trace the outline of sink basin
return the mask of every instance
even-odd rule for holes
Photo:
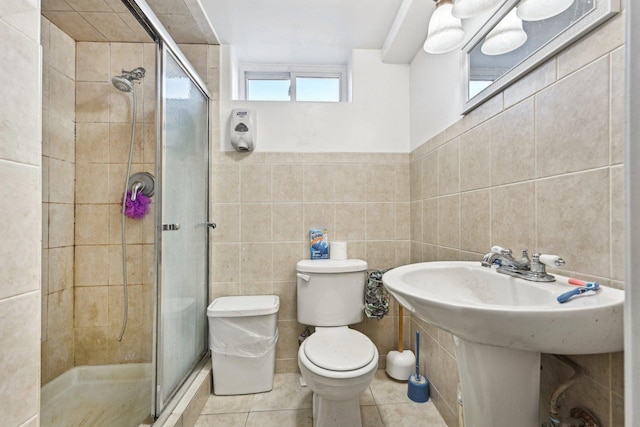
[[[479,262],[432,262],[407,265],[395,268],[384,274],[383,283],[392,295],[405,307],[418,317],[453,334],[464,405],[465,424],[477,427],[532,427],[540,425],[538,417],[540,353],[571,354],[587,354],[623,351],[623,316],[624,292],[602,286],[595,295],[591,292],[575,297],[562,305],[556,301],[558,295],[576,288],[568,283],[566,277],[556,275],[556,282],[545,283],[533,282],[498,273],[492,268],[481,267]]]
[[[492,268],[481,267],[479,262],[432,262],[401,266],[386,273],[382,279],[386,287],[400,303],[425,321],[448,331],[458,337],[479,343],[530,351],[559,354],[590,354],[623,351],[623,313],[624,291],[603,287],[594,295],[590,292],[561,305],[556,301],[557,296],[576,287],[567,284],[567,278],[556,274],[556,282],[546,283],[532,282],[498,273]]]

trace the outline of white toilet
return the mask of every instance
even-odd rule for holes
[[[376,347],[368,337],[359,332],[348,328],[348,325],[357,323],[363,320],[364,297],[367,263],[361,260],[332,260],[304,260],[297,263],[297,292],[298,322],[316,327],[316,331],[301,344],[298,354],[298,363],[303,377],[313,392],[313,418],[315,427],[342,426],[362,426],[359,402],[359,396],[368,386],[372,380],[377,368],[379,355]]]

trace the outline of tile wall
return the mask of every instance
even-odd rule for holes
[[[135,84],[137,99],[136,133],[131,173],[147,171],[155,175],[155,45],[151,43],[112,43],[77,42],[75,108],[76,120],[75,261],[74,356],[76,365],[89,365],[140,362],[150,362],[152,357],[154,258],[154,209],[141,220],[126,219],[126,227],[129,310],[127,327],[122,342],[117,340],[122,325],[123,313],[123,293],[121,231],[121,203],[127,166],[132,118],[132,94],[116,90],[110,82],[112,76],[120,75],[121,71],[142,66],[148,71],[141,84]]]
[[[47,382],[74,366],[74,294],[73,281],[74,277],[75,153],[75,99],[76,51],[75,42],[57,27],[44,18],[41,22],[41,43],[43,48],[42,161],[43,176],[42,195],[42,344],[41,348],[42,382]]]
[[[297,361],[298,337],[304,327],[297,322],[295,266],[298,261],[309,257],[308,230],[314,227],[328,227],[330,240],[343,240],[349,243],[349,257],[366,259],[371,269],[384,269],[409,262],[409,154],[335,153],[320,154],[278,153],[249,153],[221,152],[217,138],[219,118],[219,46],[181,45],[182,50],[199,74],[206,80],[213,99],[211,113],[212,133],[210,191],[210,219],[219,225],[211,235],[210,300],[223,296],[269,294],[280,295],[280,310],[278,315],[279,339],[276,350],[276,372],[298,372]],[[355,327],[370,336],[376,344],[380,353],[380,368],[384,367],[385,355],[397,344],[397,307],[392,300],[389,315],[380,321],[367,319]],[[405,346],[409,344],[409,315],[405,319]]]
[[[41,107],[42,101],[40,39],[40,14],[38,1],[26,0],[18,2],[4,2],[0,8],[0,37],[3,47],[0,57],[0,79],[3,83],[0,131],[0,220],[4,228],[0,240],[0,311],[2,318],[0,325],[0,364],[3,372],[0,376],[0,411],[3,425],[38,426],[40,375],[40,337],[41,219],[42,177],[41,158]]]
[[[599,29],[553,58],[526,77],[412,152],[410,163],[411,261],[460,260],[478,260],[495,244],[517,251],[527,247],[530,251],[557,254],[566,259],[565,269],[557,272],[575,277],[593,279],[608,286],[622,288],[624,250],[623,221],[624,17],[621,13]],[[571,357],[586,369],[587,376],[566,393],[565,410],[577,405],[592,410],[606,426],[623,426],[623,353]],[[458,426],[456,390],[458,378],[451,335],[414,318],[411,329],[423,331],[423,364],[432,383],[436,404],[449,426]],[[554,388],[570,375],[570,370],[551,356],[543,355],[541,398],[541,414],[546,414],[548,399]]]

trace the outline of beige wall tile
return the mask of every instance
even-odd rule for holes
[[[109,93],[112,86],[110,83],[96,82],[76,82],[75,97],[76,106],[75,111],[76,117],[76,121],[80,123],[99,122],[105,123],[109,121]]]
[[[567,75],[586,66],[598,58],[623,45],[624,41],[624,14],[618,14],[610,20],[603,24],[597,31],[593,31],[587,36],[577,42],[558,55],[558,77],[562,78]]]
[[[535,178],[535,148],[534,125],[534,104],[532,98],[516,105],[497,116],[489,122],[488,130],[491,136],[491,184],[495,186]]]
[[[455,139],[437,150],[438,160],[438,195],[446,195],[459,192],[460,190],[460,147],[459,140]],[[423,194],[424,192],[424,185],[423,187]]]
[[[271,243],[246,243],[241,245],[240,250],[240,263],[241,283],[256,282],[267,282],[272,280],[272,269],[273,249]]]
[[[609,140],[609,64],[608,57],[605,57],[553,85],[536,95],[535,113],[536,117],[536,149],[537,175],[541,177],[587,169],[608,164]]]
[[[215,164],[211,170],[211,201],[217,203],[235,203],[240,202],[240,170],[239,166],[234,164],[228,165]]]
[[[396,169],[395,165],[392,164],[388,165],[378,165],[367,169],[366,182],[366,202],[394,202],[396,194],[395,190],[396,176]]]
[[[76,142],[75,146],[76,152],[76,162],[84,164],[95,163],[104,163],[109,161],[109,124],[105,123],[76,123]]]
[[[460,248],[464,250],[482,253],[487,251],[491,247],[490,234],[490,211],[491,193],[489,189],[460,194]]]
[[[329,202],[334,200],[334,176],[332,166],[321,164],[305,164],[303,167],[303,200],[306,202]]]
[[[75,361],[76,365],[100,365],[109,363],[108,356],[107,336],[109,332],[109,327],[83,327],[74,329],[74,345]]]
[[[110,43],[110,75],[119,75],[123,70],[130,71],[143,65],[144,54],[143,56],[144,46],[140,43]]]
[[[395,233],[395,225],[396,221],[395,216],[395,203],[366,203],[366,231],[365,235],[367,240],[393,240],[396,238]]]
[[[54,25],[50,27],[50,66],[63,74],[73,80],[75,79],[76,69],[76,49],[74,40],[57,27]]]
[[[611,164],[618,164],[623,162],[624,158],[624,138],[625,84],[625,52],[624,48],[619,48],[611,53],[610,107],[611,109],[610,121],[611,155]]]
[[[439,151],[435,151],[425,156],[422,160],[422,178],[421,182],[422,194],[422,198],[430,198],[438,195],[439,187],[439,179],[446,179],[440,176],[439,171],[439,165],[438,161]]]
[[[272,197],[272,189],[271,166],[267,164],[242,164],[240,167],[241,199],[243,203],[271,202]]]
[[[384,270],[395,266],[395,250],[396,250],[394,241],[366,241],[366,258],[363,258],[369,263],[369,269],[377,269]]]
[[[294,243],[274,243],[272,248],[273,252],[272,266],[273,274],[273,280],[280,281],[294,282],[296,279],[296,263],[305,258],[307,245],[301,242]]]
[[[0,161],[0,199],[2,203],[0,207],[0,220],[4,227],[2,244],[0,244],[0,259],[2,259],[2,269],[0,269],[0,299],[39,289],[40,278],[41,236],[42,225],[41,212],[41,183],[40,172],[38,168],[10,162]],[[29,269],[25,266],[34,266]]]
[[[332,236],[332,240],[365,240],[365,219],[366,205],[363,203],[336,203],[335,208],[335,230]]]
[[[108,192],[109,188],[105,185],[105,178],[109,177],[108,170],[108,165],[100,164],[76,164],[76,197],[77,203],[87,204],[92,203],[109,203]],[[54,165],[52,160],[51,166]]]
[[[11,375],[3,375],[2,384],[2,398],[0,402],[0,411],[3,415],[3,423],[10,425],[19,425],[34,414],[39,413],[40,365],[40,343],[39,339],[40,331],[40,292],[35,291],[23,294],[14,298],[0,300],[0,310],[3,314],[3,320],[0,324],[0,344],[5,349],[11,349],[11,351],[3,351],[0,360],[4,370]]]
[[[54,292],[66,289],[72,289],[74,284],[74,247],[65,247],[63,248],[59,248],[49,249],[48,253],[49,257],[49,287],[48,292]]]
[[[110,47],[109,43],[79,42],[76,46],[77,51],[76,60],[76,77],[77,81],[81,81],[102,82],[109,81],[111,77],[109,65],[110,57]]]
[[[216,228],[211,234],[211,242],[236,242],[240,241],[240,204],[222,204],[216,203],[211,205],[210,214],[211,220],[217,224]]]
[[[127,280],[129,285],[137,285],[142,283],[143,279],[143,272],[140,267],[142,264],[142,245],[135,245],[127,244],[126,249]],[[109,285],[123,285],[122,255],[122,245],[110,245],[108,248],[108,255]],[[77,274],[76,275],[76,283],[78,283]],[[105,284],[103,283],[95,283],[98,284]]]
[[[610,235],[609,184],[609,169],[596,170],[539,181],[537,187],[536,211],[538,219],[537,229],[538,249],[544,253],[559,254],[567,263],[565,269],[605,277],[610,273],[609,260]]]
[[[483,124],[460,136],[459,138],[460,154],[459,161],[460,191],[465,191],[488,187],[491,183],[491,164],[490,160],[491,154],[491,132],[492,128],[489,120],[488,124]]]
[[[272,195],[274,202],[300,202],[303,198],[303,169],[302,165],[296,164],[272,164],[271,168],[273,192]]]
[[[51,67],[50,72],[50,102],[49,109],[52,114],[61,119],[74,121],[76,117],[76,112],[74,108],[76,105],[76,101],[74,98],[75,88],[75,84],[74,80]]]
[[[109,250],[108,246],[77,246],[75,250],[75,286],[96,286],[109,284]]]
[[[410,215],[411,217],[410,206],[410,202],[404,203],[396,203],[395,205],[396,213],[395,217],[396,221],[395,226],[396,231],[395,234],[395,238],[399,240],[410,240],[411,238]]]
[[[78,204],[75,208],[75,241],[78,245],[101,244],[109,244],[109,205],[94,205]]]
[[[395,200],[397,202],[410,202],[410,170],[407,164],[403,163],[404,164],[396,164]]]
[[[49,206],[49,213],[48,217],[49,221],[49,228],[48,232],[49,236],[49,247],[52,248],[68,246],[74,246],[74,205],[68,204],[61,204],[51,203]]]
[[[74,187],[76,171],[73,163],[63,161],[51,158],[48,162],[49,168],[49,201],[55,203],[74,203],[75,199],[75,189]]]
[[[410,199],[412,202],[423,198],[422,191],[423,193],[422,184],[422,158],[418,158],[410,163],[409,169],[410,173]]]
[[[413,201],[410,203],[411,233],[411,240],[423,242],[423,200]]]
[[[460,200],[458,194],[439,198],[438,211],[438,244],[452,248],[459,248],[460,233],[459,229],[460,221]]]
[[[332,172],[334,175],[334,197],[336,202],[361,202],[366,201],[366,179],[369,166],[361,164],[350,164],[344,165],[340,164],[332,165]]]
[[[0,60],[0,76],[4,82],[11,82],[3,86],[3,105],[0,109],[0,114],[2,118],[2,144],[0,144],[0,158],[35,164],[39,164],[41,153],[40,137],[41,131],[41,118],[40,98],[41,82],[39,60],[39,50],[36,43],[32,40],[27,39],[24,35],[3,21],[0,25],[0,38],[3,42],[3,46],[11,46],[11,49],[3,49],[3,54]]]
[[[334,204],[330,203],[303,203],[303,209],[304,239],[308,242],[308,233],[310,229],[315,229],[324,228],[328,229],[330,241],[332,230],[335,230],[335,213]]]
[[[109,294],[107,286],[97,286],[93,287],[75,287],[74,321],[76,328],[80,328],[104,326],[108,326],[108,302]]]
[[[244,242],[268,242],[272,241],[272,211],[270,203],[243,203],[241,209],[241,240]]]
[[[108,91],[109,119],[111,123],[117,122],[124,123],[130,123],[133,112],[133,98],[131,93],[122,92],[114,88],[111,84],[107,84]],[[133,87],[137,90],[136,103],[136,119],[139,123],[144,121],[144,97],[137,87]]]
[[[420,240],[426,243],[437,244],[438,242],[439,218],[438,210],[439,200],[438,198],[434,198],[423,201],[422,208],[422,234],[423,238]]]
[[[211,280],[215,282],[240,282],[240,244],[225,244],[217,243],[212,245],[211,246],[211,259],[210,268]]]
[[[520,249],[528,249],[533,253],[536,249],[536,212],[535,208],[536,198],[535,185],[532,181],[524,183],[500,187],[491,188],[491,234],[490,245],[497,245],[512,249],[517,254]],[[486,248],[487,253],[490,248]]]
[[[300,241],[306,234],[303,228],[303,203],[278,203],[272,205],[273,237],[273,241]]]
[[[621,165],[610,169],[610,176],[611,182],[610,186],[611,214],[611,270],[610,277],[616,280],[624,280],[625,249],[624,232],[624,209],[625,205],[624,186],[624,167]]]
[[[49,123],[49,156],[58,159],[70,162],[75,162],[75,123],[71,120],[57,118],[52,111],[50,115],[52,119]]]
[[[557,67],[556,58],[554,57],[509,87],[504,92],[504,98],[505,108],[508,108],[534,94],[540,90],[550,85],[556,81],[556,69]]]
[[[124,164],[128,163],[131,140],[131,122],[123,123],[109,123],[109,140],[108,138],[109,155],[108,160],[110,164],[120,163]],[[142,163],[143,159],[143,123],[137,123],[134,138],[134,150],[132,159],[133,163]]]

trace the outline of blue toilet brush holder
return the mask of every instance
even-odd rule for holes
[[[421,376],[419,372],[419,362],[420,340],[420,332],[416,330],[416,373],[411,375],[408,380],[408,396],[412,401],[420,403],[427,402],[429,399],[429,382],[426,376]]]

